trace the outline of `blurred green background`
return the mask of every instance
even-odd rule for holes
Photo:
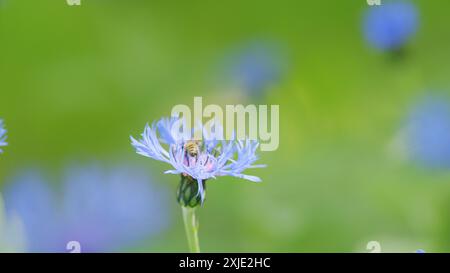
[[[412,252],[419,248],[429,251],[450,251],[450,171],[423,168],[397,155],[392,145],[412,102],[431,89],[450,94],[450,34],[448,14],[449,1],[414,1],[420,13],[420,23],[417,33],[405,48],[407,57],[393,62],[388,54],[373,49],[363,40],[362,25],[364,12],[370,8],[364,0],[352,1],[249,0],[245,1],[156,1],[82,0],[81,6],[68,6],[64,0],[2,0],[0,4],[0,116],[7,124],[9,145],[0,159],[0,184],[16,172],[27,166],[38,166],[50,173],[58,173],[67,162],[95,160],[109,164],[123,162],[146,167],[160,185],[165,185],[173,195],[173,205],[170,209],[171,225],[156,237],[128,250],[159,252],[185,252],[187,247],[180,211],[174,200],[178,177],[162,174],[169,166],[136,155],[129,142],[129,135],[138,136],[146,123],[169,115],[173,105],[180,104],[192,105],[194,96],[202,96],[205,104],[244,103],[280,104],[280,145],[278,151],[261,153],[260,163],[268,164],[267,168],[249,172],[261,177],[264,183],[256,184],[233,178],[223,178],[208,182],[208,198],[199,213],[201,246],[204,252],[365,252],[368,240],[380,241],[383,251]],[[215,70],[228,51],[254,40],[274,41],[283,45],[288,64],[282,80],[268,89],[262,97],[243,99],[224,85]]]

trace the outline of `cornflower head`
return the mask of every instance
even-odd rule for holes
[[[286,71],[287,58],[283,53],[283,48],[279,44],[268,41],[254,41],[242,45],[236,51],[226,55],[225,68],[225,73],[227,80],[235,83],[248,95],[256,97],[263,95],[268,88],[279,83],[283,77]]]
[[[364,18],[364,34],[367,41],[374,47],[380,50],[385,51],[396,50],[402,47],[415,33],[418,27],[418,12],[415,5],[408,1],[393,1],[374,7],[370,7]]]
[[[446,169],[450,168],[450,104],[446,97],[434,95],[432,96],[429,95],[422,98],[416,103],[412,107],[406,120],[405,129],[406,142],[410,158],[423,166],[441,169]]]
[[[6,132],[7,132],[5,128],[4,127],[3,120],[0,120],[0,153],[2,152],[1,147],[3,147],[7,145],[6,140]]]
[[[259,177],[243,174],[246,169],[264,167],[264,165],[253,165],[258,158],[256,151],[260,143],[248,139],[242,140],[237,140],[233,138],[230,140],[223,140],[216,132],[222,132],[222,128],[218,124],[214,124],[214,133],[209,132],[208,128],[200,123],[195,129],[188,133],[180,131],[181,125],[185,125],[185,119],[181,118],[173,117],[171,118],[163,118],[151,125],[146,125],[144,131],[141,135],[141,139],[137,140],[131,136],[131,143],[138,154],[170,164],[174,168],[164,172],[167,174],[181,174],[181,181],[177,195],[178,201],[182,206],[195,207],[204,202],[205,196],[205,182],[210,179],[215,179],[220,176],[232,176],[245,179],[254,182],[261,182]],[[196,140],[191,137],[196,130],[200,130],[201,140]]]

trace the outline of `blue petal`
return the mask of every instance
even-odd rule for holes
[[[171,131],[174,120],[173,118],[169,119],[165,118],[162,118],[162,119],[158,121],[157,126],[160,137],[167,143],[170,144],[174,144],[175,142],[175,140],[172,135]]]

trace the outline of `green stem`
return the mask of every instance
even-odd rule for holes
[[[190,251],[192,253],[200,253],[199,241],[198,236],[198,225],[197,220],[195,216],[195,208],[188,207],[182,206],[182,211],[185,229],[188,242]]]

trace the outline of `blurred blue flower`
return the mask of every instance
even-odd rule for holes
[[[58,220],[59,216],[56,211],[57,204],[52,191],[39,172],[35,170],[30,170],[13,179],[11,186],[5,190],[5,204],[8,214],[15,213],[22,219],[27,239],[28,250],[33,251],[54,251],[61,250],[65,247],[64,243],[60,241],[57,224],[61,224]],[[62,245],[58,247],[58,242]]]
[[[404,1],[395,1],[391,2],[383,2],[383,4],[379,6],[371,6],[365,15],[363,28],[366,40],[374,47],[381,50],[392,50],[400,48],[405,44],[416,31],[418,26],[418,12],[413,3]]]
[[[0,154],[2,151],[1,147],[3,147],[7,145],[6,140],[6,132],[7,132],[5,128],[4,127],[3,120],[0,120]]]
[[[207,129],[203,125],[197,129],[204,133],[202,141],[193,141],[191,134],[185,134],[180,132],[180,124],[184,124],[184,119],[180,118],[163,118],[152,124],[152,126],[146,125],[144,131],[141,135],[141,139],[137,140],[131,137],[131,143],[138,154],[170,164],[174,169],[165,172],[169,174],[179,174],[190,177],[198,183],[198,192],[201,196],[201,200],[204,201],[204,194],[203,181],[220,176],[232,176],[246,179],[250,181],[257,182],[261,181],[258,177],[242,174],[243,171],[249,168],[265,167],[262,165],[252,165],[258,158],[256,154],[256,150],[259,145],[257,141],[244,140],[232,140],[226,141],[219,138],[214,134],[210,134]],[[223,132],[219,125],[215,124],[215,132]],[[167,144],[167,149],[162,146],[162,144]],[[191,150],[192,146],[195,150],[194,154]]]
[[[2,196],[0,193],[0,252],[16,253],[25,251],[25,241],[23,227],[21,220],[15,214],[9,217],[7,217]]]
[[[237,51],[226,56],[225,66],[227,79],[236,84],[250,95],[257,96],[259,95],[268,88],[279,81],[285,71],[286,59],[282,52],[281,48],[277,45],[273,43],[263,42],[254,42],[245,45]]]
[[[450,104],[444,98],[434,97],[425,97],[418,103],[413,106],[406,123],[406,133],[408,149],[413,159],[428,167],[433,167],[446,168],[450,167]]]
[[[107,171],[97,166],[71,167],[66,171],[62,188],[59,196],[37,171],[29,171],[13,179],[6,190],[5,199],[8,212],[15,211],[23,220],[28,240],[29,251],[36,252],[65,252],[67,242],[72,241],[78,241],[81,245],[81,252],[100,252],[115,251],[130,246],[159,232],[167,225],[168,217],[165,192],[151,183],[152,179],[144,171],[137,168],[121,166]]]

